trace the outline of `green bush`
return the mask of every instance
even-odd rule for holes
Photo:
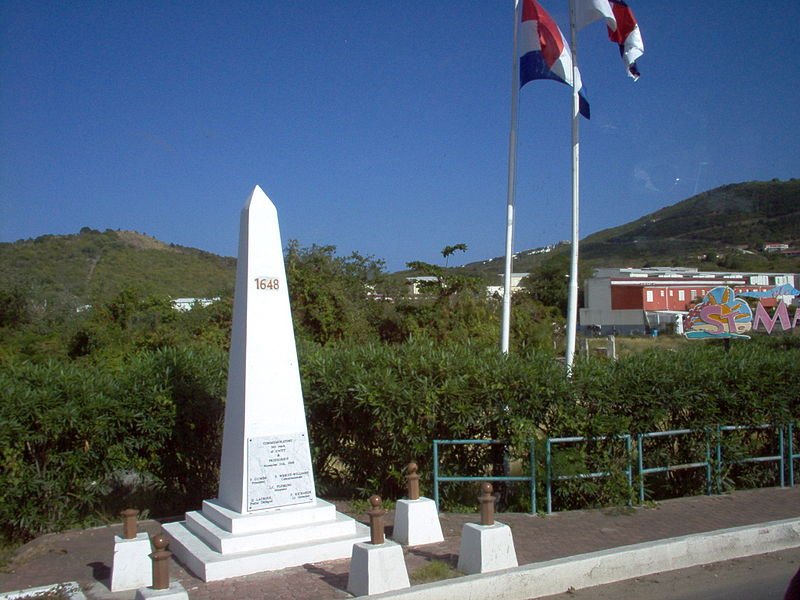
[[[0,443],[3,465],[0,481],[0,525],[5,536],[23,538],[81,523],[106,506],[121,508],[129,495],[147,484],[162,490],[162,498],[178,498],[171,503],[183,509],[216,492],[221,417],[226,355],[221,352],[202,353],[186,349],[138,353],[122,366],[110,369],[88,363],[5,361],[0,369],[0,387],[4,400],[0,405]]]
[[[529,439],[539,439],[538,456],[542,457],[544,437],[582,436],[594,437],[675,429],[713,429],[718,425],[785,424],[800,417],[800,399],[790,382],[798,380],[798,346],[759,338],[725,349],[719,345],[698,344],[683,351],[643,352],[618,361],[579,360],[569,381],[553,355],[534,351],[503,357],[496,349],[467,345],[439,345],[423,341],[394,346],[344,344],[302,347],[301,358],[306,404],[318,478],[332,489],[362,490],[364,495],[379,492],[390,497],[402,493],[402,467],[411,459],[418,461],[425,484],[431,481],[431,448],[433,439],[501,439],[508,445],[491,455],[485,447],[465,446],[449,449],[439,466],[457,475],[501,474],[503,458],[518,459],[526,469]],[[606,481],[578,480],[561,485],[562,495],[571,497],[570,506],[600,504],[630,499],[627,484],[618,477],[628,458],[619,454],[619,445],[593,442],[568,452],[572,465],[562,473],[612,470],[616,475]],[[701,441],[682,441],[675,456],[696,455]],[[697,488],[698,483],[690,479],[676,487]]]
[[[579,359],[570,380],[552,353],[530,349],[504,356],[494,346],[476,343],[437,343],[424,339],[398,344],[358,344],[354,342],[300,343],[299,355],[318,493],[366,497],[377,492],[390,499],[403,494],[403,467],[412,460],[419,462],[424,494],[431,495],[433,439],[497,439],[506,445],[449,447],[440,458],[441,473],[481,476],[504,473],[510,460],[527,473],[529,440],[535,440],[541,486],[545,437],[600,436],[687,428],[714,433],[717,425],[785,424],[800,417],[800,398],[796,391],[800,361],[800,337],[784,336],[734,343],[728,352],[722,345],[698,343],[680,351],[649,351],[615,361]],[[154,514],[179,514],[216,495],[227,360],[227,351],[188,328],[180,345],[134,344],[127,352],[92,353],[80,358],[40,361],[0,354],[0,449],[0,527],[4,536],[23,538],[85,522],[103,511],[112,513],[135,498]],[[561,508],[627,502],[631,496],[620,474],[627,459],[614,443],[594,440],[560,452],[553,465],[561,474],[610,469],[613,478],[561,482],[554,493]],[[774,453],[774,436],[756,431],[723,435],[725,458]],[[705,452],[705,438],[700,434],[647,450],[654,461],[693,462]],[[775,484],[774,467],[728,465],[722,474],[726,487]],[[693,476],[646,480],[649,497],[702,492],[703,477]],[[528,498],[523,485],[499,487],[505,506],[522,509]],[[445,495],[450,505],[475,503],[475,488],[451,485]],[[218,314],[223,328],[227,322],[230,311]]]
[[[0,387],[5,401],[0,406],[0,446],[3,452],[3,468],[0,477],[0,522],[7,536],[26,537],[79,523],[98,508],[109,491],[108,484],[113,473],[125,470],[141,470],[163,445],[169,434],[171,406],[164,387],[158,381],[138,382],[130,380],[125,373],[104,372],[100,369],[56,362],[37,365],[27,362],[4,364],[0,374]]]

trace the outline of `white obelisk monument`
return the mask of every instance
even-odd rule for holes
[[[369,539],[369,528],[335,511],[335,506],[316,497],[312,464],[276,207],[257,185],[242,209],[222,453],[218,498],[204,501],[202,510],[186,513],[186,521],[164,525],[164,531],[171,537],[170,551],[205,582],[308,563],[350,557],[353,544]]]

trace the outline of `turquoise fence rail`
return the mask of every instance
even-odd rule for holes
[[[785,487],[784,427],[768,424],[748,426],[748,425],[741,426],[735,425],[718,427],[717,443],[716,447],[717,461],[717,480],[718,489],[721,489],[721,476],[722,470],[725,464],[735,464],[758,463],[774,462],[778,463],[779,467],[780,486]],[[728,461],[724,460],[722,448],[723,448],[722,437],[725,432],[740,431],[749,431],[766,430],[773,429],[777,432],[778,438],[779,453],[777,455],[757,456],[749,456]]]
[[[573,437],[547,438],[546,443],[546,467],[547,477],[546,484],[547,506],[547,514],[552,513],[552,486],[553,480],[560,481],[580,479],[597,478],[609,477],[613,474],[609,471],[602,471],[587,473],[580,473],[569,475],[557,475],[553,478],[552,471],[552,445],[571,444],[589,441],[603,441],[610,438],[607,436],[599,436],[591,437],[575,436]],[[625,470],[627,477],[629,490],[632,491],[631,437],[630,433],[611,437],[625,442],[627,461],[627,467]]]
[[[507,482],[528,482],[531,496],[531,514],[537,513],[536,478],[535,440],[529,441],[530,474],[517,476],[476,476],[454,475],[440,475],[439,446],[456,445],[499,445],[506,446],[508,443],[498,440],[433,440],[433,468],[434,490],[434,500],[438,510],[440,503],[439,487],[441,483],[452,482],[486,481]]]
[[[637,436],[637,453],[639,489],[639,502],[643,505],[645,498],[644,477],[649,474],[701,468],[706,468],[706,494],[710,496],[712,489],[712,479],[711,447],[708,432],[704,431],[705,437],[705,460],[691,463],[660,465],[645,467],[645,452],[644,443],[647,439],[682,436],[700,433],[698,430],[683,429],[667,431],[643,433]]]
[[[800,460],[800,444],[795,444],[796,423],[789,423],[786,427],[768,424],[760,425],[737,425],[721,426],[711,430],[699,430],[685,429],[643,433],[636,436],[636,468],[639,484],[638,494],[640,504],[645,501],[644,479],[647,475],[687,469],[706,469],[706,494],[722,490],[722,470],[725,465],[753,463],[776,463],[779,471],[780,486],[795,485],[795,463]],[[513,482],[525,482],[529,484],[532,514],[537,513],[537,468],[535,448],[536,440],[528,441],[529,473],[515,476],[441,474],[440,451],[443,446],[456,445],[497,445],[508,446],[507,442],[499,440],[433,440],[433,468],[434,500],[438,508],[440,504],[440,487],[443,483],[478,481]],[[624,470],[629,488],[633,494],[633,470],[632,434],[621,434],[614,436],[583,437],[581,436],[546,438],[544,442],[545,448],[545,488],[548,514],[552,512],[553,484],[561,481],[608,477],[612,475],[611,471],[565,474],[553,474],[553,450],[555,446],[613,439],[623,442],[628,464]],[[705,438],[705,460],[680,464],[647,465],[646,457],[648,453],[645,444],[648,439],[683,436],[702,433]],[[775,430],[778,454],[727,457],[724,450],[726,445],[724,439],[726,433],[738,431]]]

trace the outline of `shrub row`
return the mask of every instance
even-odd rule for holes
[[[528,440],[550,436],[632,433],[678,428],[700,429],[721,424],[785,423],[800,416],[797,386],[800,359],[800,337],[735,343],[732,349],[701,343],[681,352],[643,352],[615,363],[598,360],[578,361],[570,380],[553,355],[532,351],[503,357],[496,349],[469,345],[438,345],[424,340],[391,346],[340,343],[324,346],[302,344],[300,362],[317,481],[321,493],[382,493],[391,497],[402,490],[401,467],[412,459],[420,463],[421,472],[430,480],[432,439],[503,439],[523,458]],[[0,365],[0,446],[3,455],[0,476],[0,526],[5,536],[24,537],[77,524],[101,511],[120,508],[148,485],[157,493],[149,497],[154,511],[173,515],[199,506],[200,501],[216,494],[227,354],[216,346],[145,350],[111,366],[68,360],[39,364],[7,358]],[[466,451],[450,453],[450,463],[481,473],[487,458]],[[490,460],[497,465],[504,457],[493,455]]]
[[[304,390],[318,477],[347,489],[379,490],[386,495],[399,493],[402,486],[401,467],[413,458],[430,481],[432,439],[500,439],[508,441],[513,458],[525,459],[529,440],[551,436],[597,436],[687,428],[700,430],[722,424],[786,423],[800,416],[800,398],[795,385],[800,373],[800,338],[756,340],[735,345],[727,352],[722,345],[700,344],[679,352],[642,352],[617,362],[590,360],[577,362],[570,380],[559,363],[548,353],[533,352],[501,356],[496,349],[464,346],[443,347],[424,342],[410,343],[397,347],[344,345],[303,349]],[[478,450],[451,451],[445,468],[457,467],[460,474],[479,474],[487,461]],[[496,465],[503,457],[493,456]]]

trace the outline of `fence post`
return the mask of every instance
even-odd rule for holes
[[[440,510],[439,493],[439,469],[438,446],[438,440],[433,440],[433,471],[434,493],[434,501],[438,512]]]
[[[552,492],[551,487],[552,483],[551,462],[551,445],[550,438],[546,438],[546,477],[547,511],[548,515],[552,513]]]
[[[530,440],[529,461],[530,459],[531,479],[530,485],[532,504],[531,514],[537,514],[537,501],[536,478],[537,466],[535,458],[535,450],[536,438]]]
[[[795,456],[794,458],[793,439],[793,424],[791,421],[788,426],[788,447],[789,469],[789,485],[793,487],[794,485],[794,464]]]
[[[639,433],[637,437],[637,445],[638,453],[637,458],[639,482],[639,499],[640,505],[644,504],[644,487],[643,462],[644,464],[643,455],[643,434]]]

